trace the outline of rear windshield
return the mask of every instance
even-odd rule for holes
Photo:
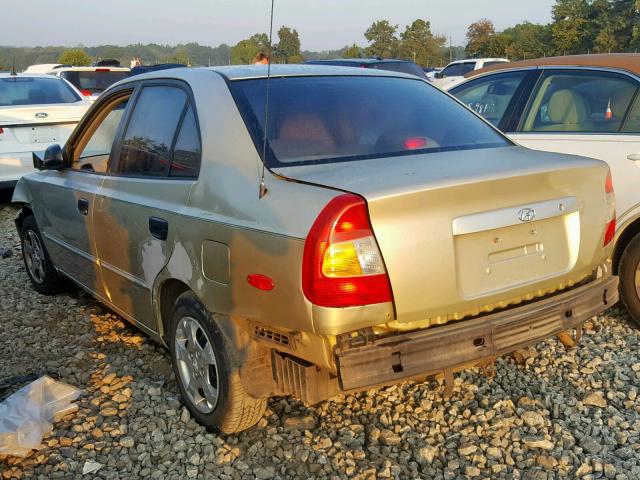
[[[409,74],[417,76],[421,78],[426,78],[425,72],[419,67],[416,64],[408,62],[383,62],[371,65],[371,68],[391,71]]]
[[[18,106],[48,104],[57,104],[72,103],[80,101],[81,99],[68,84],[57,78],[43,78],[14,76],[14,77],[0,78],[0,106]]]
[[[100,94],[113,84],[130,76],[128,71],[99,71],[66,71],[61,73],[61,76],[71,82],[74,86],[80,90],[87,90],[92,94]]]
[[[326,163],[454,150],[488,148],[511,145],[511,143],[464,107],[424,81],[405,78],[352,76],[272,78],[269,84],[269,106],[266,163],[269,167],[302,165],[313,163]],[[262,156],[265,117],[266,79],[231,81],[230,88],[258,150]]]

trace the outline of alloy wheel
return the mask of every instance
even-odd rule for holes
[[[212,342],[204,329],[196,319],[187,316],[180,319],[176,329],[174,345],[179,375],[189,400],[198,411],[204,414],[212,413],[218,401],[219,392],[218,375],[218,369]]]
[[[23,249],[25,262],[28,270],[32,278],[36,283],[41,284],[44,282],[46,274],[46,270],[44,250],[40,241],[36,233],[32,230],[26,230],[23,240]]]

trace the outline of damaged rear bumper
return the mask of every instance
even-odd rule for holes
[[[568,330],[580,327],[586,321],[618,302],[618,276],[607,276],[549,298],[475,319],[465,320],[444,326],[377,339],[363,346],[336,349],[340,390],[347,391],[394,383],[414,377],[444,373],[446,377],[453,370],[513,351]]]

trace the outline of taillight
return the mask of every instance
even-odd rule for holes
[[[98,68],[94,70],[97,72],[108,72],[112,71],[108,68]]]
[[[405,139],[403,143],[404,147],[408,150],[412,150],[424,148],[427,146],[427,139],[423,137],[412,137]]]
[[[90,91],[91,90],[83,89],[79,91],[83,96],[88,97],[92,95]]]
[[[604,240],[604,246],[608,245],[615,237],[616,223],[616,219],[615,200],[613,184],[611,173],[609,170],[605,182],[605,191],[608,210],[608,213],[606,226]]]
[[[3,134],[4,132],[4,130],[1,126],[0,128],[0,134]]]
[[[314,304],[326,307],[346,307],[380,303],[392,301],[392,294],[387,272],[370,223],[367,207],[363,198],[353,194],[343,194],[331,200],[321,212],[311,228],[305,243],[303,259],[302,278],[303,291],[308,300]]]

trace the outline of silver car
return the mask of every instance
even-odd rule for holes
[[[34,288],[45,295],[60,291],[68,278],[169,348],[182,397],[196,420],[226,433],[246,429],[261,419],[270,395],[293,395],[311,404],[338,394],[442,373],[450,389],[454,371],[570,329],[578,337],[583,322],[617,302],[617,278],[612,276],[609,257],[615,226],[614,199],[608,168],[602,161],[532,151],[517,146],[457,101],[417,77],[384,71],[308,65],[272,67],[270,79],[264,66],[169,70],[133,77],[110,87],[92,107],[63,148],[55,145],[34,162],[41,171],[20,180],[12,199],[23,206],[17,221],[26,269]]]

